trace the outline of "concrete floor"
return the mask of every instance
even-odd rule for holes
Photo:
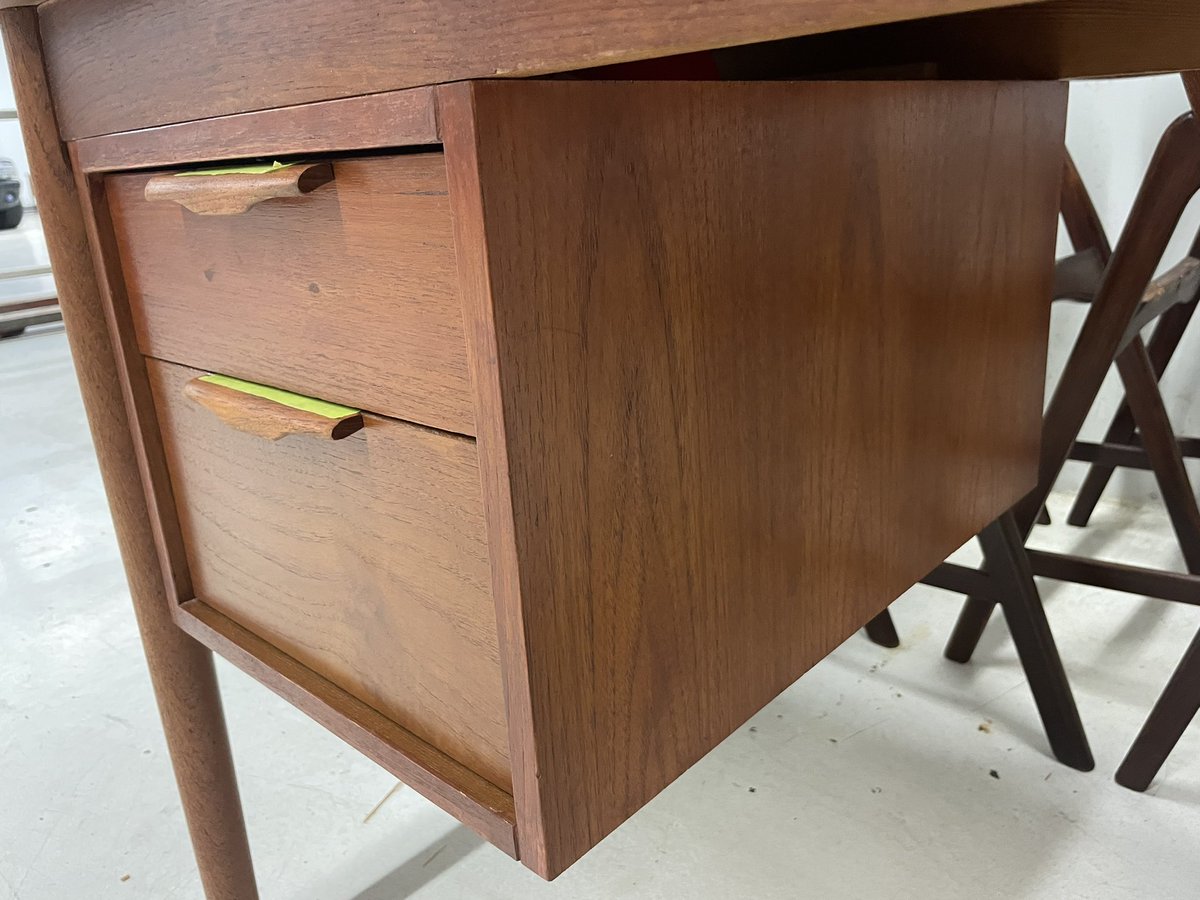
[[[1148,795],[1136,795],[1113,784],[1112,774],[1200,620],[1200,611],[1076,587],[1046,584],[1045,598],[1098,760],[1096,772],[1079,774],[1052,761],[1003,624],[992,623],[973,665],[956,666],[939,655],[959,604],[950,595],[916,587],[893,607],[905,644],[890,652],[853,637],[553,884],[545,884],[407,789],[271,694],[226,664],[220,671],[264,900],[391,900],[395,898],[822,898],[1156,898],[1195,898],[1200,884],[1200,724],[1187,735]],[[0,897],[40,900],[200,897],[199,891],[63,335],[52,329],[0,343],[0,712]],[[1178,563],[1164,517],[1158,507],[1132,508],[1101,506],[1094,526],[1083,532],[1060,525],[1038,530],[1035,543],[1145,563]],[[1067,498],[1055,497],[1050,509],[1061,522]]]

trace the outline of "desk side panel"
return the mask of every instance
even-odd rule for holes
[[[545,877],[555,876],[1035,484],[1066,91],[1060,84],[481,82],[442,89],[440,99],[471,356],[495,593],[500,613],[521,859]]]

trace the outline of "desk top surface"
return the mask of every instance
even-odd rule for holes
[[[804,10],[812,17],[813,31],[824,29],[831,30],[977,9],[1028,4],[1036,0],[771,0],[741,4],[762,8],[776,7],[780,10]],[[717,12],[721,6],[728,6],[726,0],[701,0],[695,3],[684,0],[659,0],[655,6],[690,9],[701,15],[708,11]],[[526,12],[543,14],[570,5],[566,0],[538,0],[513,5],[525,7]],[[0,0],[0,8],[47,5],[52,0]],[[121,0],[86,0],[90,6],[118,8]],[[205,0],[178,0],[174,5],[185,7],[198,7],[206,5]],[[641,4],[616,2],[607,5],[632,9]]]
[[[62,133],[70,139],[243,112],[470,79],[539,76],[701,51],[741,54],[718,68],[725,79],[847,76],[1043,79],[1172,71],[1200,66],[1200,6],[1192,0],[1043,0],[1034,3],[979,0],[621,0],[585,5],[566,0],[435,0],[417,5],[368,0],[338,5],[324,0],[54,0],[37,4],[40,31]],[[38,0],[0,0],[0,6],[33,5]]]

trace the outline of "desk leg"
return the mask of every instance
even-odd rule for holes
[[[81,207],[49,97],[36,15],[32,6],[0,10],[0,20],[25,141],[68,336],[153,683],[206,895],[211,900],[255,900],[257,892],[211,653],[174,625],[162,579],[112,347],[88,247]]]

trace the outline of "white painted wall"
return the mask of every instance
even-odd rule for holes
[[[1149,78],[1080,82],[1071,85],[1067,143],[1112,241],[1116,241],[1157,142],[1167,125],[1187,109],[1187,101],[1178,76],[1161,76]],[[1200,327],[1199,318],[1188,331],[1163,381],[1163,392],[1177,432],[1200,436]],[[1084,309],[1076,304],[1056,303],[1053,310],[1048,393],[1056,381],[1083,319]],[[1150,473],[1119,470],[1105,495],[1135,504],[1157,499],[1157,489]],[[1082,434],[1086,439],[1100,440],[1121,397],[1119,379],[1111,371],[1098,404],[1094,407]],[[1192,202],[1164,258],[1162,269],[1177,262],[1187,251],[1200,226],[1200,202]],[[1058,489],[1076,491],[1085,471],[1084,464],[1071,462],[1060,477]],[[1067,253],[1070,245],[1060,233],[1060,252]],[[1199,468],[1192,470],[1193,479],[1200,478]]]

